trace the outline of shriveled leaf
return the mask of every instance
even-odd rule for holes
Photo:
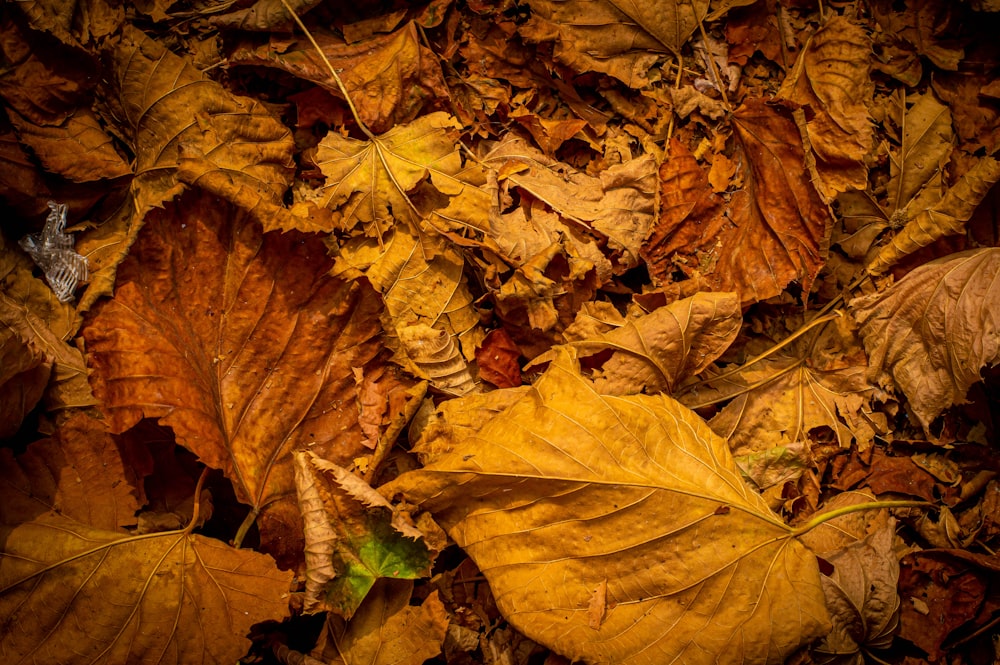
[[[734,113],[733,120],[747,185],[734,193],[728,203],[712,192],[708,178],[691,153],[677,139],[670,143],[670,157],[660,166],[661,202],[660,218],[643,247],[643,255],[657,281],[668,282],[679,267],[692,276],[699,274],[717,291],[737,291],[744,306],[777,295],[791,282],[797,280],[807,292],[823,264],[829,240],[830,213],[809,181],[801,176],[806,171],[799,133],[792,119],[761,99],[750,99]]]
[[[892,646],[893,636],[899,624],[900,598],[897,592],[899,564],[892,546],[895,535],[895,520],[890,518],[882,528],[856,543],[837,551],[824,553],[823,558],[834,567],[832,574],[821,578],[834,629],[814,646],[812,653],[817,662],[826,665],[862,665],[866,661],[862,654],[871,649],[886,649]]]
[[[328,62],[336,69],[363,123],[376,134],[388,131],[395,125],[414,121],[425,105],[448,95],[438,58],[430,50],[421,45],[415,23],[411,22],[391,34],[374,36],[361,42],[350,44],[330,33],[320,32],[314,36]],[[286,36],[274,35],[268,45],[236,49],[230,58],[230,64],[277,67],[296,76],[316,83],[335,96],[342,96],[341,89],[330,73],[326,64],[309,41],[302,40],[289,44]]]
[[[660,3],[622,3],[611,0],[538,0],[531,3],[531,20],[519,31],[530,41],[555,41],[555,58],[578,72],[602,72],[615,77],[630,87],[639,88],[648,84],[648,71],[662,53],[679,54],[682,47],[708,12],[709,0],[670,0]]]
[[[215,540],[178,531],[134,537],[90,527],[56,514],[46,514],[23,523],[0,526],[4,551],[0,561],[0,613],[7,627],[0,635],[0,649],[8,661],[76,664],[148,662],[201,665],[234,662],[246,652],[250,641],[244,637],[253,623],[285,616],[291,573],[279,571],[270,557],[252,551],[235,549]]]
[[[446,130],[458,128],[457,121],[445,113],[439,112],[426,115],[407,125],[398,125],[383,134],[366,141],[351,139],[331,131],[316,148],[315,161],[328,180],[320,191],[322,204],[339,211],[346,231],[362,224],[368,237],[381,237],[397,220],[417,229],[424,217],[458,203],[451,199],[470,200],[472,205],[462,207],[467,216],[455,220],[457,224],[480,230],[487,228],[488,201],[479,186],[483,181],[482,174],[466,168],[455,141]],[[418,196],[417,187],[423,183],[438,194]]]
[[[569,351],[564,351],[532,387],[497,391],[491,395],[511,393],[504,409],[493,416],[472,421],[463,411],[469,397],[442,403],[437,421],[425,428],[417,447],[426,464],[379,489],[386,495],[400,494],[431,513],[484,572],[505,618],[525,635],[575,660],[623,663],[779,663],[795,648],[824,633],[829,627],[815,559],[790,536],[789,529],[739,477],[725,441],[715,435],[692,413],[667,396],[608,396],[597,393]],[[607,611],[597,631],[590,626],[591,596],[607,579]]]
[[[671,393],[680,381],[702,371],[725,351],[739,332],[742,320],[738,298],[732,293],[701,293],[670,304],[638,318],[630,318],[613,330],[572,342],[579,356],[589,356],[604,350],[614,351],[595,377],[595,387],[600,393],[620,395],[639,393]],[[555,351],[535,359],[533,363],[551,358]]]
[[[1000,248],[986,248],[950,255],[916,268],[884,292],[852,300],[849,307],[860,328],[860,335],[870,358],[869,378],[895,384],[906,396],[915,415],[925,429],[947,407],[964,402],[968,388],[979,380],[982,367],[1000,362]]]
[[[871,153],[874,136],[872,121],[868,111],[873,91],[870,74],[871,39],[863,27],[843,16],[834,13],[808,41],[797,59],[795,67],[782,85],[780,95],[810,109],[812,114],[806,125],[810,145],[816,156],[821,182],[817,183],[826,200],[832,200],[837,193],[855,189],[865,189],[868,183],[864,158]]]
[[[294,166],[292,159],[293,143],[291,132],[258,101],[233,95],[187,62],[135,28],[128,28],[109,56],[107,95],[124,124],[120,129],[131,142],[135,155],[133,194],[138,217],[176,196],[190,183],[216,192],[252,213],[268,230],[297,228],[294,216],[282,206],[282,196],[291,182]]]
[[[308,612],[331,610],[348,619],[354,615],[377,580],[382,578],[399,579],[415,579],[429,574],[432,557],[418,530],[395,515],[389,503],[362,480],[345,469],[309,453],[295,452],[295,477],[306,533],[307,580],[305,608]]]
[[[522,382],[520,366],[518,360],[521,356],[520,350],[504,329],[498,328],[487,333],[480,348],[476,352],[476,360],[480,379],[488,382],[499,388],[508,388],[520,386]]]
[[[396,331],[399,336],[400,343],[407,356],[420,372],[419,376],[429,380],[432,386],[449,394],[460,396],[479,389],[478,383],[470,372],[469,365],[463,357],[453,337],[445,331],[421,323],[414,325],[398,327]]]
[[[906,222],[906,226],[885,245],[868,265],[869,274],[881,275],[905,256],[945,236],[964,232],[966,223],[993,186],[1000,178],[1000,162],[991,157],[983,157],[951,187],[938,202],[929,208],[922,208]]]
[[[593,177],[545,155],[521,139],[508,137],[486,156],[484,162],[504,176],[509,182],[544,202],[556,213],[607,238],[609,246],[619,255],[619,265],[628,269],[638,263],[640,245],[647,236],[654,221],[655,208],[656,168],[654,157],[646,155],[612,167]]]
[[[234,484],[238,499],[265,513],[262,529],[265,542],[279,532],[285,536],[278,540],[293,553],[300,529],[295,503],[291,450],[306,443],[327,458],[348,463],[365,449],[354,402],[357,392],[351,368],[362,367],[379,353],[378,296],[371,290],[330,277],[324,245],[316,238],[291,232],[265,235],[248,215],[206,194],[192,192],[147,217],[145,229],[119,270],[119,286],[113,300],[101,303],[84,331],[95,392],[99,395],[113,432],[124,432],[144,417],[157,419],[174,430],[178,441],[210,466],[223,469]]]
[[[0,510],[0,524],[15,524],[50,511],[56,512],[79,523],[107,531],[115,531],[136,523],[135,513],[139,509],[138,492],[133,488],[140,481],[125,468],[119,451],[102,422],[77,411],[63,419],[53,437],[34,442],[16,459],[9,449],[0,449],[0,470],[0,496],[3,500]]]
[[[849,448],[853,441],[862,451],[871,446],[875,434],[884,432],[886,425],[870,412],[874,389],[866,379],[867,359],[848,321],[845,317],[826,325],[819,333],[805,337],[771,356],[718,379],[706,378],[706,385],[686,393],[680,398],[683,403],[692,407],[720,401],[728,397],[734,397],[710,422],[712,430],[727,438],[734,453],[743,455],[808,441],[810,432],[818,428],[830,428],[843,448]]]
[[[448,615],[436,591],[426,598],[420,606],[409,606],[413,586],[412,582],[388,580],[381,580],[349,622],[333,614],[329,616],[324,637],[326,642],[322,652],[324,661],[330,665],[420,665],[439,654],[449,625]]]

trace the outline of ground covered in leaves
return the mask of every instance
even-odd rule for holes
[[[1000,369],[1000,162],[999,4],[994,1],[612,0],[382,1],[21,0],[0,6],[0,441],[0,655],[5,663],[270,663],[559,665],[569,663],[992,663],[1000,659]]]

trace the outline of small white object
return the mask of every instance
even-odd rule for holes
[[[46,279],[59,301],[64,302],[71,300],[79,282],[88,280],[88,266],[87,259],[76,252],[72,235],[65,233],[67,206],[49,200],[48,205],[51,210],[41,234],[29,234],[18,242],[44,272]]]

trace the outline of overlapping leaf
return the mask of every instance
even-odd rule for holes
[[[985,248],[948,256],[915,269],[902,280],[885,291],[851,301],[851,310],[860,327],[860,333],[870,358],[870,379],[896,384],[906,396],[916,417],[925,428],[947,407],[964,402],[968,388],[979,380],[982,367],[1000,363],[1000,248]]]
[[[173,429],[179,442],[193,451],[208,465],[223,469],[233,482],[240,500],[265,513],[264,539],[282,533],[284,546],[294,551],[300,527],[295,502],[291,450],[307,443],[327,458],[347,464],[364,449],[354,401],[356,390],[351,368],[363,366],[378,353],[378,299],[374,291],[327,276],[330,264],[320,240],[294,233],[264,235],[248,215],[207,194],[191,192],[161,212],[151,213],[142,235],[121,267],[115,299],[102,304],[84,330],[94,386],[114,432],[123,432],[143,417],[156,418]]]
[[[424,455],[425,468],[404,474],[381,489],[387,495],[400,494],[432,513],[484,572],[506,619],[526,635],[576,660],[635,664],[680,661],[687,663],[780,663],[788,653],[828,629],[816,562],[789,534],[789,530],[739,478],[726,445],[693,414],[666,396],[601,396],[581,374],[575,359],[565,351],[531,388],[503,390],[510,398],[495,418],[474,420],[462,413],[467,397],[443,403],[438,420],[424,431],[417,450]],[[590,623],[593,590],[606,582],[606,614],[597,629]]]

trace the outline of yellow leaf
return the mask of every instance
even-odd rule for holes
[[[795,649],[827,631],[829,626],[815,558],[791,536],[790,530],[740,478],[725,443],[694,414],[666,396],[613,397],[599,394],[581,374],[576,359],[564,350],[534,386],[493,392],[511,394],[509,405],[490,419],[450,428],[451,413],[464,423],[465,397],[441,404],[438,421],[426,427],[416,450],[424,455],[425,468],[404,474],[380,489],[386,496],[399,494],[431,513],[484,572],[505,618],[525,635],[575,660],[633,665],[675,662],[690,664],[780,663]],[[605,579],[607,611],[597,631],[591,627],[592,595]]]

